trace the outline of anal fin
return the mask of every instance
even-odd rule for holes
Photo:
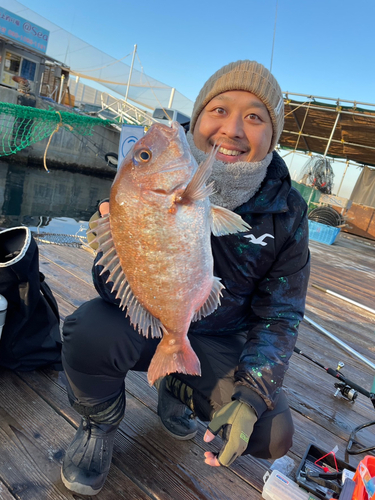
[[[220,298],[222,295],[221,291],[225,288],[218,277],[214,277],[213,285],[209,296],[206,301],[202,306],[195,314],[192,319],[192,321],[199,321],[203,317],[207,316],[216,310],[220,303]]]

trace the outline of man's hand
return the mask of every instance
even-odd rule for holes
[[[106,199],[99,204],[98,210],[92,215],[92,216],[89,221],[89,227],[88,231],[91,230],[95,229],[96,225],[97,225],[96,221],[101,217],[109,213],[109,203]],[[95,233],[88,232],[87,235],[87,240],[89,245],[96,251],[98,248],[98,243],[92,241],[95,239],[96,235]]]
[[[246,450],[254,425],[257,421],[257,417],[253,409],[245,403],[236,400],[229,403],[215,413],[211,422],[204,436],[204,442],[211,442],[220,431],[222,432],[223,445],[218,455],[211,452],[205,452],[205,463],[212,466],[229,466],[239,456]]]
[[[105,201],[101,202],[98,209],[101,216],[105,215],[109,213],[109,203],[108,201]]]

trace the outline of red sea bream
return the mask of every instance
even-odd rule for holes
[[[206,185],[213,163],[215,150],[199,168],[191,153],[182,127],[176,121],[170,127],[156,123],[133,147],[122,162],[112,185],[110,196],[110,213],[99,220],[95,229],[96,239],[103,256],[98,263],[111,273],[107,281],[113,282],[113,289],[121,300],[120,307],[124,309],[134,327],[144,336],[162,337],[148,371],[148,379],[150,384],[169,373],[178,372],[200,376],[200,363],[190,344],[187,335],[190,323],[212,313],[220,303],[222,286],[219,277],[213,277],[213,260],[210,241],[211,233],[218,236],[251,229],[240,217],[227,209],[210,205],[209,196],[213,191],[212,185]]]

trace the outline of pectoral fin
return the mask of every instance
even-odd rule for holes
[[[221,236],[234,233],[247,231],[251,229],[251,226],[247,223],[237,214],[225,208],[213,205],[211,207],[211,214],[212,218],[211,227],[212,233],[216,236]]]
[[[206,186],[206,183],[212,171],[212,167],[215,157],[217,151],[217,147],[212,149],[210,154],[204,162],[200,164],[196,172],[188,185],[183,193],[182,193],[180,202],[193,201],[204,199],[214,193],[213,182]]]

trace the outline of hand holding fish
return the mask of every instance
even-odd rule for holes
[[[220,431],[222,433],[223,445],[218,455],[211,452],[205,452],[205,463],[211,466],[229,466],[239,456],[246,450],[254,425],[257,421],[257,417],[253,409],[245,403],[235,400],[225,406],[215,413],[213,418],[204,436],[204,442],[211,442]]]
[[[109,213],[109,202],[107,201],[103,201],[99,206],[99,212],[101,216],[103,216]]]

